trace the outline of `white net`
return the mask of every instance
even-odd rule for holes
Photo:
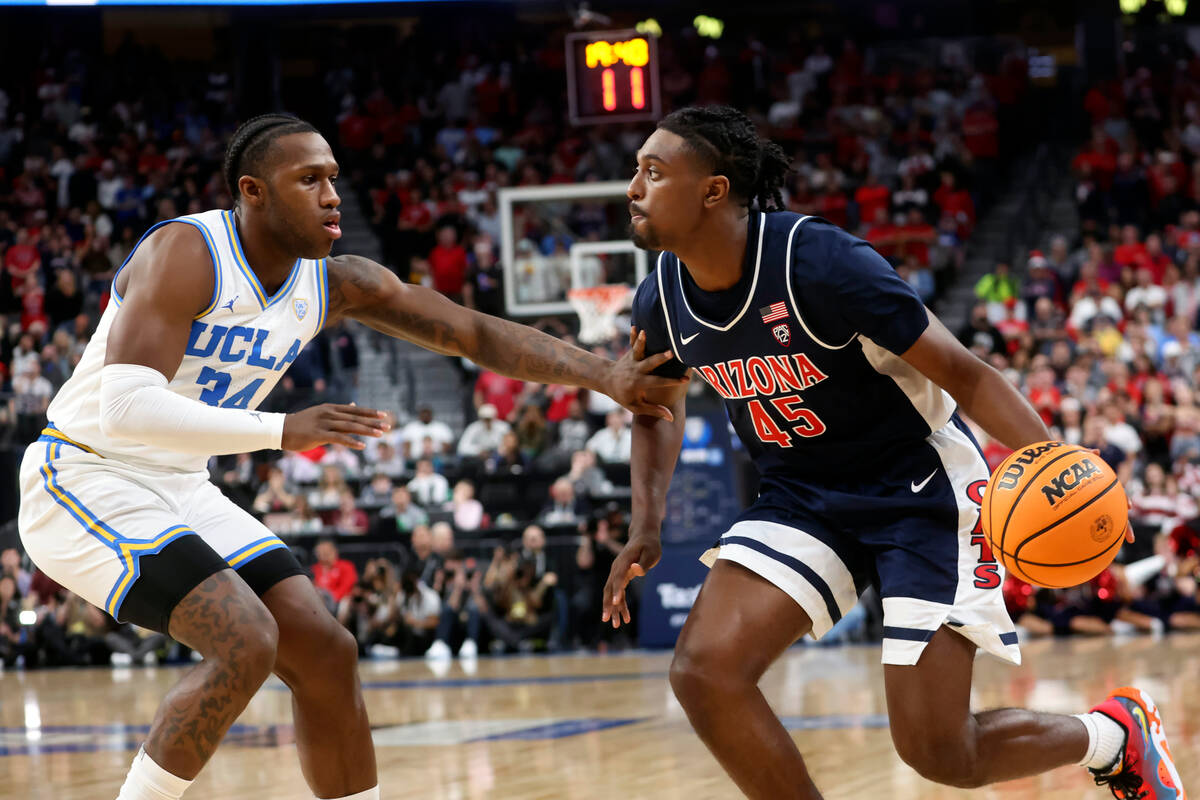
[[[612,284],[571,289],[567,293],[568,300],[580,318],[580,329],[578,337],[581,342],[588,345],[606,342],[615,337],[618,332],[616,324],[617,315],[628,308],[632,300],[633,288],[625,284]]]

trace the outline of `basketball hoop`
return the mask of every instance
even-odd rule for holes
[[[581,326],[578,338],[584,344],[596,344],[608,341],[617,335],[615,320],[618,314],[629,305],[633,292],[633,288],[625,284],[612,284],[570,289],[567,293],[568,299],[580,319]]]

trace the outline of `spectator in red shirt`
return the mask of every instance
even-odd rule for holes
[[[20,228],[17,232],[15,243],[8,249],[5,255],[4,265],[10,276],[14,290],[23,284],[26,275],[37,272],[41,265],[41,259],[39,250],[30,240],[29,231],[25,228]]]
[[[960,238],[968,237],[975,222],[975,211],[973,202],[970,195],[966,190],[957,187],[955,173],[945,169],[941,174],[941,185],[934,194],[933,200],[943,214],[951,216],[955,221]]]
[[[1106,191],[1111,187],[1112,181],[1117,165],[1117,157],[1119,149],[1115,141],[1107,135],[1102,127],[1096,126],[1093,130],[1092,138],[1082,151],[1078,154],[1072,162],[1072,168],[1078,172],[1082,172],[1085,165],[1089,167],[1098,184]]]
[[[477,380],[474,392],[474,404],[476,409],[480,409],[487,404],[493,406],[499,419],[507,420],[515,407],[517,398],[524,389],[524,381],[506,377],[484,369]]]
[[[1058,413],[1062,398],[1061,393],[1055,384],[1055,375],[1052,368],[1044,366],[1033,371],[1028,380],[1027,393],[1030,403],[1048,426],[1053,425],[1055,416]]]
[[[998,122],[994,113],[986,104],[980,102],[971,106],[964,115],[961,124],[964,144],[976,159],[993,159],[998,157]]]
[[[914,255],[921,267],[926,268],[930,266],[929,245],[936,240],[936,231],[925,219],[920,209],[911,206],[904,224],[896,228],[896,234],[900,256]]]
[[[877,217],[878,210],[882,209],[886,212],[890,203],[891,192],[889,187],[879,181],[875,175],[869,174],[863,184],[855,191],[854,198],[859,208],[859,220],[864,221],[874,221]]]
[[[1150,270],[1155,284],[1162,285],[1168,268],[1172,265],[1171,259],[1164,253],[1162,238],[1158,233],[1151,233],[1147,238],[1145,244],[1145,260],[1143,266]]]
[[[437,244],[430,252],[428,258],[433,279],[434,289],[457,301],[461,298],[468,264],[466,251],[458,242],[458,234],[454,227],[447,225],[439,229],[437,235]]]
[[[17,289],[16,294],[20,297],[22,309],[21,318],[21,330],[29,330],[34,324],[39,322],[44,326],[48,327],[49,321],[45,313],[45,294],[37,275],[29,272],[25,277],[21,287]]]
[[[1114,248],[1113,255],[1113,261],[1123,267],[1127,266],[1135,268],[1142,266],[1147,256],[1145,245],[1141,243],[1137,226],[1131,224],[1123,226],[1121,234],[1121,244]]]
[[[367,150],[374,142],[376,129],[374,121],[363,113],[357,104],[354,109],[339,121],[339,135],[342,146],[349,151],[358,152]]]
[[[897,254],[897,246],[899,230],[890,220],[886,207],[881,207],[876,209],[871,225],[867,230],[864,237],[881,255],[890,260],[895,258]]]
[[[340,557],[335,542],[326,538],[316,545],[315,552],[317,563],[313,565],[313,581],[317,588],[326,591],[336,603],[341,601],[350,591],[356,583],[358,578],[357,570],[353,563]]]
[[[845,227],[848,221],[847,216],[848,200],[844,192],[835,190],[828,190],[818,196],[818,206],[821,215],[830,222],[841,227]]]

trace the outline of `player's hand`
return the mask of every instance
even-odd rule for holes
[[[613,628],[618,628],[622,622],[627,624],[632,622],[626,599],[626,589],[632,578],[643,576],[659,562],[662,551],[661,543],[658,535],[634,534],[615,560],[604,588],[602,622],[612,622]]]
[[[363,449],[366,445],[360,437],[378,438],[391,427],[384,412],[352,405],[322,404],[285,416],[281,448],[292,451],[304,451],[323,444],[338,443],[357,450]]]
[[[631,333],[631,348],[609,367],[609,373],[603,383],[609,396],[621,405],[636,414],[652,416],[672,421],[673,417],[669,409],[662,405],[648,402],[645,397],[646,391],[674,387],[689,383],[690,374],[676,379],[651,375],[653,371],[673,358],[673,353],[669,350],[649,357],[645,356],[645,334],[634,329]]]

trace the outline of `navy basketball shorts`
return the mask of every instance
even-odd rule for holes
[[[189,592],[214,573],[231,567],[260,596],[284,578],[305,573],[285,543],[256,519],[229,500],[208,479],[208,473],[173,473],[139,468],[101,456],[50,427],[26,451],[20,470],[21,498],[18,526],[22,542],[33,562],[52,579],[120,621],[167,633],[172,610]]]
[[[869,479],[815,483],[766,475],[759,498],[701,559],[711,567],[719,558],[734,562],[763,577],[793,598],[812,620],[811,637],[819,639],[856,604],[861,593],[872,583],[878,587],[884,614],[883,664],[915,665],[935,632],[945,624],[984,651],[1014,664],[1021,663],[1017,636],[1002,596],[1003,570],[993,557],[979,525],[979,507],[989,472],[978,445],[956,415],[947,425],[926,438],[924,443]]]

